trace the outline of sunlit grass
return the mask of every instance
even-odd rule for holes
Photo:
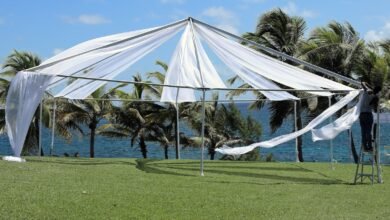
[[[354,164],[337,164],[333,171],[327,163],[273,163],[255,162],[205,161],[205,177],[199,177],[199,161],[182,160],[178,161],[174,160],[165,161],[125,159],[95,159],[43,158],[29,157],[26,163],[15,163],[0,161],[0,207],[1,219],[125,219],[133,218],[144,219],[314,219],[388,219],[390,212],[388,205],[390,197],[390,187],[387,183],[388,167],[383,167],[385,184],[370,185],[368,179],[365,184],[352,185],[355,169]]]

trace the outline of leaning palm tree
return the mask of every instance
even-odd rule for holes
[[[256,30],[254,33],[247,33],[242,36],[245,38],[254,41],[265,46],[284,53],[291,56],[299,56],[299,50],[303,40],[304,32],[306,28],[306,23],[302,17],[296,16],[290,16],[278,8],[265,13],[261,16],[257,23]],[[271,131],[274,132],[279,128],[288,117],[294,114],[294,104],[290,101],[282,101],[278,102],[272,102],[269,107],[271,113],[270,120]],[[297,102],[297,121],[298,129],[302,129],[301,110],[305,105],[301,102]],[[303,162],[302,143],[302,138],[301,135],[298,139],[298,155],[299,161]],[[251,104],[251,108],[255,107],[259,108],[263,107],[263,101],[257,101]],[[247,83],[240,86],[243,87],[250,87]],[[259,94],[254,94],[260,99],[263,97]],[[240,95],[236,93],[230,93],[230,95]]]
[[[27,52],[21,52],[14,50],[6,59],[2,67],[4,69],[1,73],[0,80],[0,103],[4,104],[8,89],[12,78],[20,71],[31,68],[37,66],[41,63],[41,59],[37,56],[31,53]],[[28,131],[24,145],[22,154],[26,154],[31,151],[36,151],[37,149],[39,138],[39,126],[40,117],[39,110],[37,110],[33,118]],[[48,124],[48,116],[48,110],[47,106],[43,106],[43,114],[44,118],[43,123]],[[2,122],[0,130],[5,133],[5,119],[3,124]],[[43,149],[39,154],[43,155]]]
[[[95,155],[95,151],[94,149],[95,143],[95,139],[96,131],[101,121],[108,118],[111,113],[112,105],[111,101],[108,101],[104,99],[109,98],[109,92],[105,91],[104,87],[100,87],[99,89],[94,92],[84,100],[71,100],[60,102],[57,111],[57,123],[60,125],[58,129],[62,129],[63,132],[65,129],[76,130],[83,133],[82,129],[82,125],[88,125],[90,132],[90,156],[92,159]],[[104,100],[98,100],[103,98]]]

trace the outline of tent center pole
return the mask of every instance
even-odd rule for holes
[[[179,92],[180,88],[177,88],[176,101],[176,149],[176,159],[181,159],[180,152],[180,138],[179,119],[179,107],[178,100]]]
[[[205,89],[202,89],[202,118],[201,135],[201,170],[200,175],[203,176],[204,176],[204,136],[205,118]]]

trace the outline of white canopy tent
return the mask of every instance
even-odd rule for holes
[[[119,82],[114,78],[143,57],[161,45],[184,28],[182,36],[171,59],[164,84],[161,102],[169,102],[176,103],[197,101],[195,94],[196,89],[202,91],[203,113],[206,90],[229,90],[221,79],[203,47],[202,42],[207,44],[220,60],[243,80],[259,91],[270,100],[274,101],[299,99],[288,91],[303,91],[319,96],[332,96],[334,92],[349,92],[346,96],[325,111],[304,128],[291,134],[283,135],[268,141],[245,147],[235,148],[224,147],[216,150],[222,153],[231,154],[243,154],[256,147],[273,147],[284,142],[295,138],[304,133],[313,129],[347,104],[360,94],[358,90],[317,75],[268,56],[241,44],[243,41],[284,59],[290,60],[311,69],[347,82],[358,87],[358,82],[340,75],[257,44],[201,22],[192,18],[188,18],[168,25],[102,37],[81,43],[47,60],[38,66],[18,73],[11,83],[6,102],[6,123],[11,146],[16,157],[20,156],[30,122],[36,109],[40,102],[45,91],[55,88],[62,88],[52,96],[73,99],[81,99],[85,98],[97,89],[108,82]],[[321,140],[330,140],[341,131],[349,128],[355,120],[359,109],[357,104],[356,109],[348,112],[339,119],[340,123],[333,124],[316,133],[316,139]],[[64,86],[65,80],[70,77],[75,79],[71,84]],[[276,83],[286,86],[291,89],[281,89]],[[204,116],[203,114],[202,133],[202,140],[204,136]],[[202,162],[203,158],[204,141],[202,141]]]

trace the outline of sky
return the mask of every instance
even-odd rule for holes
[[[307,23],[307,34],[316,27],[323,26],[333,20],[341,22],[349,21],[359,33],[361,37],[368,41],[390,38],[390,0],[329,0],[325,1],[293,0],[210,0],[204,1],[184,0],[51,0],[3,0],[0,9],[0,62],[3,63],[6,57],[14,50],[34,52],[44,60],[78,43],[94,38],[112,34],[163,25],[177,20],[186,18],[190,16],[233,33],[240,35],[246,32],[253,32],[258,18],[265,12],[278,7],[291,15],[296,15],[304,17]],[[134,71],[146,71],[155,68],[153,59],[161,59],[167,63],[174,48],[174,41],[167,47],[147,60],[140,63]]]

